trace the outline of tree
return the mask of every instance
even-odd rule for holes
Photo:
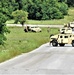
[[[67,2],[67,0],[57,0],[60,2]]]
[[[7,39],[5,35],[5,34],[9,32],[9,30],[7,28],[5,23],[9,17],[9,13],[10,13],[8,9],[8,3],[7,2],[9,1],[4,0],[0,0],[0,45],[4,45],[5,40]]]
[[[23,25],[21,26],[23,26],[25,22],[26,22],[28,17],[28,13],[22,10],[17,10],[13,12],[12,11],[12,15],[14,18],[16,23],[21,22],[19,23]]]
[[[18,6],[19,8],[17,9],[21,10],[22,8],[22,0],[15,0],[16,2],[17,4],[18,2]]]
[[[68,13],[68,5],[63,2],[61,4],[60,2],[57,6],[60,11],[63,15],[67,15]]]
[[[7,29],[7,28],[5,23],[7,19],[5,15],[0,12],[0,45],[4,45],[4,41],[8,38],[6,38],[5,33],[11,32]]]
[[[28,16],[29,19],[42,20],[56,19],[59,18],[57,19],[64,18],[64,15],[67,15],[67,12],[68,8],[66,2],[66,0],[22,0],[22,9],[28,12],[29,13]],[[53,9],[54,7],[55,9],[56,10]],[[57,14],[57,18],[56,16]],[[61,4],[61,5],[60,6],[60,4]],[[58,13],[59,13],[59,14],[58,15]]]
[[[67,3],[69,7],[72,6],[74,7],[74,0],[67,0]]]

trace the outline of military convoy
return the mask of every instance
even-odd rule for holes
[[[74,46],[74,34],[72,34],[72,29],[69,27],[64,27],[60,29],[60,33],[55,35],[50,36],[50,42],[52,45],[53,46],[59,46],[57,45],[61,46],[64,46],[66,44],[72,44],[73,48]]]

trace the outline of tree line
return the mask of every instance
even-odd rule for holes
[[[74,0],[1,0],[0,3],[0,7],[1,9],[0,10],[3,14],[4,12],[8,19],[9,17],[10,19],[13,18],[11,14],[12,12],[18,9],[19,10],[23,10],[28,12],[29,14],[28,15],[28,19],[42,20],[53,19],[59,19],[64,18],[64,15],[67,15],[68,6],[74,6]]]

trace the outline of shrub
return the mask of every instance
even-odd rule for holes
[[[19,22],[23,25],[27,20],[28,14],[28,13],[22,10],[17,10],[13,12],[12,11],[12,15],[14,18],[16,23]]]

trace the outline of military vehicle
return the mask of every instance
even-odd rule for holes
[[[69,24],[68,22],[68,27],[71,27],[73,30],[74,26],[74,22],[70,22]]]
[[[73,29],[74,27],[74,21],[72,22],[67,23],[69,24],[64,24],[64,27],[69,27]]]
[[[57,45],[61,46],[64,46],[66,44],[72,44],[73,48],[74,46],[74,34],[72,34],[72,29],[69,27],[64,27],[60,29],[60,33],[55,35],[51,35],[50,38],[50,44],[51,42],[53,46],[59,46]]]
[[[60,28],[60,33],[63,34],[68,33],[72,33],[72,29],[69,27],[62,27],[64,28]]]
[[[29,26],[25,27],[24,31],[27,32],[29,31],[34,32],[41,32],[42,31],[40,27],[36,26]]]
[[[58,35],[54,35],[50,37],[50,44],[51,42],[53,46],[59,46],[57,45],[61,46],[64,46],[66,44],[72,44],[73,48],[74,46],[74,34],[56,34]]]

